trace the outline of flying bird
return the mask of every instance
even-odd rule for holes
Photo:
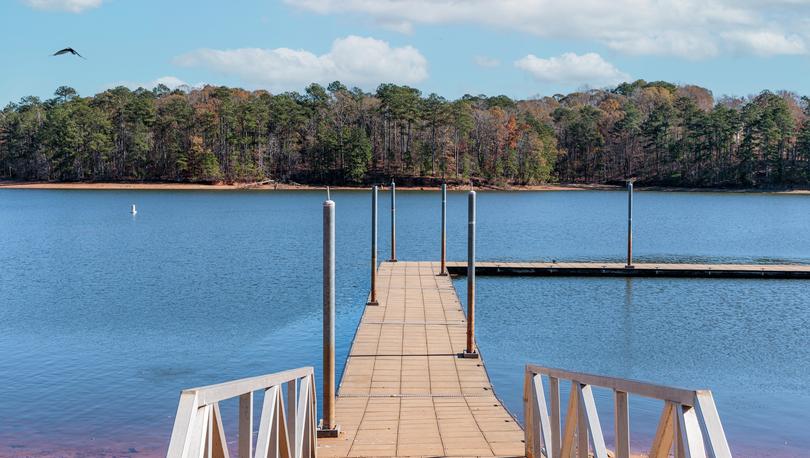
[[[57,56],[67,54],[69,53],[85,59],[84,57],[72,48],[68,47],[60,50],[53,54],[53,56]]]

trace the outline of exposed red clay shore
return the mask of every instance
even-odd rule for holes
[[[265,183],[261,184],[247,183],[235,183],[231,184],[221,183],[214,184],[192,183],[147,183],[125,182],[24,182],[0,181],[0,188],[17,189],[72,189],[113,190],[202,190],[225,191],[256,190],[266,191],[279,190],[323,190],[327,186],[319,186],[284,183]],[[602,185],[554,185],[508,186],[476,185],[475,190],[512,191],[546,191],[612,189],[624,189],[621,187]],[[397,190],[439,190],[438,186],[413,186],[397,185]],[[329,186],[333,190],[366,190],[369,186]],[[456,185],[448,184],[448,190],[464,190],[469,189],[469,185]]]
[[[230,184],[220,183],[214,184],[192,183],[151,183],[129,182],[34,182],[0,181],[0,189],[48,189],[71,190],[188,190],[233,191],[255,190],[260,191],[291,190],[323,190],[327,186],[319,186],[284,183],[236,183]],[[596,190],[623,190],[625,186],[594,184],[557,184],[514,186],[477,185],[474,187],[478,191],[504,191],[509,192],[532,191],[573,191]],[[746,193],[803,194],[810,194],[810,189],[773,190],[750,188],[697,188],[649,186],[651,187],[636,187],[636,191],[675,192],[701,192]],[[398,185],[397,190],[438,190],[438,186],[410,186]],[[331,190],[366,190],[369,186],[330,186]],[[448,190],[467,190],[470,186],[448,184]]]

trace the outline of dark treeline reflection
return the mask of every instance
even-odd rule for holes
[[[445,177],[451,180],[476,180],[495,184],[582,183],[610,183],[634,177],[644,184],[676,186],[767,187],[806,185],[810,182],[810,99],[791,93],[765,91],[753,97],[715,99],[711,92],[701,87],[639,80],[609,89],[591,90],[516,101],[504,96],[467,95],[452,101],[432,93],[425,97],[415,88],[382,83],[373,94],[335,82],[325,87],[312,83],[303,94],[292,92],[278,94],[212,86],[172,90],[162,85],[151,90],[117,87],[90,97],[80,97],[74,89],[60,86],[49,101],[29,96],[6,106],[0,114],[0,178],[20,180],[116,180],[229,182],[271,180],[332,184],[366,183],[391,176],[415,183]]]

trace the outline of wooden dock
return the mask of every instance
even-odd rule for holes
[[[523,262],[476,262],[476,275],[526,276],[586,276],[609,277],[659,277],[692,278],[741,278],[764,279],[810,279],[810,265],[701,264],[651,263],[635,263],[631,269],[622,263],[590,262],[527,263]],[[456,275],[465,275],[467,270],[467,262],[447,262],[447,268],[450,273]]]
[[[377,456],[493,456],[539,458],[546,456],[613,458],[685,456],[727,458],[732,456],[711,391],[686,389],[529,364],[525,367],[523,397],[526,433],[496,397],[482,360],[458,357],[467,347],[465,314],[449,276],[439,276],[440,262],[385,262],[378,268],[377,305],[367,305],[357,330],[335,401],[331,426],[340,425],[337,437],[334,428],[315,429],[317,402],[314,367],[305,367],[182,391],[167,455],[172,458],[285,457],[307,458]],[[630,395],[661,400],[663,405],[655,434],[644,456],[631,452]],[[612,390],[614,400],[613,443],[607,442],[592,389]],[[239,407],[237,440],[228,441],[218,403],[237,398]],[[262,392],[258,429],[254,427],[254,392]],[[236,442],[236,454],[230,455],[229,444]],[[567,408],[561,401],[565,393]]]
[[[336,404],[336,418],[341,430],[339,438],[318,438],[318,454],[323,457],[366,456],[524,456],[524,431],[494,394],[482,359],[466,359],[457,357],[465,348],[466,324],[465,315],[449,276],[439,276],[439,262],[385,262],[379,266],[377,293],[379,305],[366,307],[354,339],[339,388]]]
[[[685,456],[727,458],[732,456],[711,391],[686,389],[529,364],[525,367],[523,397],[526,433],[496,397],[481,359],[458,357],[466,347],[466,318],[449,276],[438,276],[440,263],[422,262],[387,262],[378,267],[377,305],[367,305],[354,339],[335,402],[331,425],[341,427],[336,438],[332,428],[315,429],[317,405],[314,368],[310,366],[182,391],[167,455],[172,458],[285,457],[308,458],[374,456],[499,456],[537,458],[548,456],[612,458]],[[645,455],[631,454],[629,395],[663,400],[663,407],[654,436]],[[592,388],[612,390],[614,399],[613,450],[608,450]],[[229,442],[218,403],[237,398],[239,407],[237,439]],[[254,428],[254,392],[262,392],[259,428]],[[567,408],[561,403],[564,386],[569,386]],[[229,444],[236,442],[236,454],[230,455]]]

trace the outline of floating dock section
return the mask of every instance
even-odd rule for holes
[[[761,265],[739,264],[686,264],[664,263],[635,263],[631,268],[622,263],[578,262],[546,263],[504,262],[480,262],[476,263],[475,273],[480,275],[523,276],[585,276],[608,277],[658,277],[703,278],[740,278],[763,279],[810,279],[810,265]],[[447,270],[454,275],[467,275],[467,262],[447,262]]]

